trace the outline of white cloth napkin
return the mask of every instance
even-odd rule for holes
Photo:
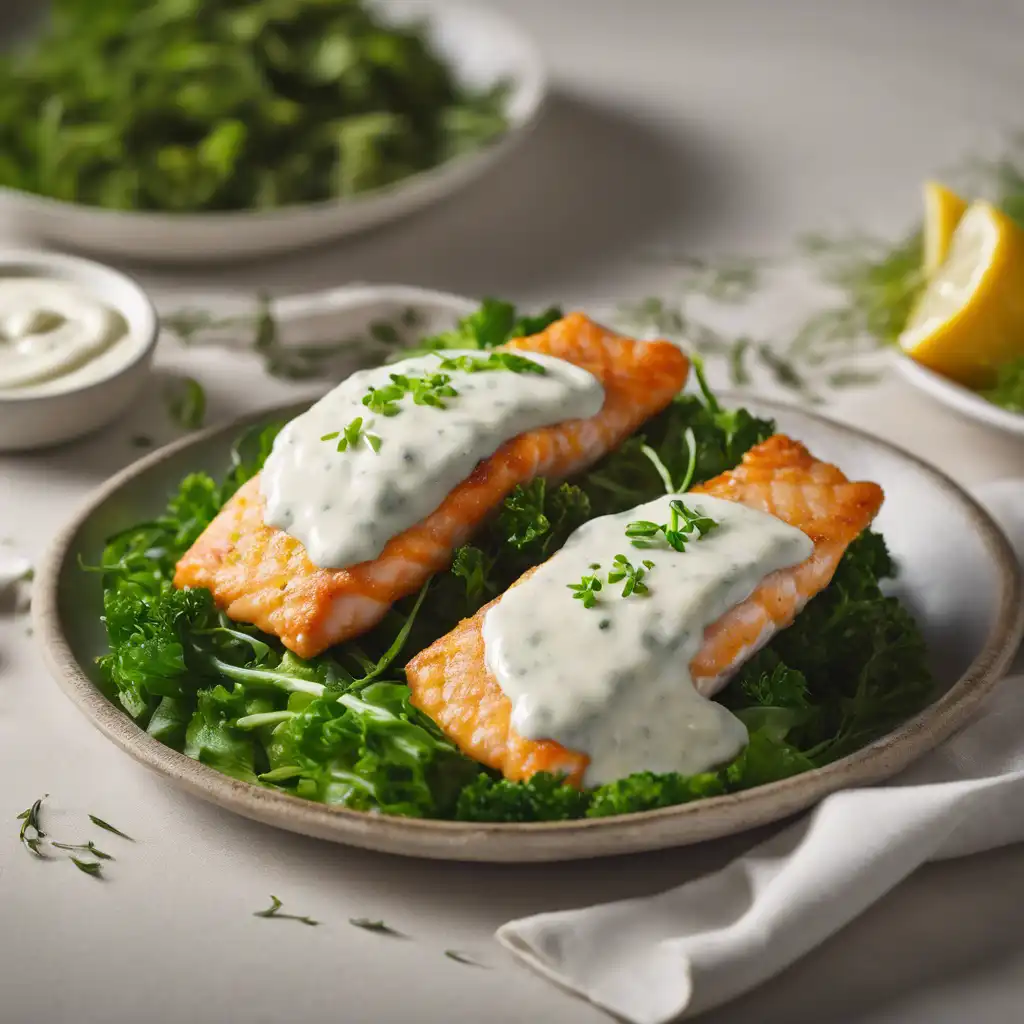
[[[524,963],[562,987],[634,1024],[656,1024],[693,1016],[733,999],[775,975],[838,931],[927,861],[958,857],[1024,840],[1024,675],[1004,680],[980,717],[949,742],[885,787],[848,790],[829,796],[813,812],[718,872],[657,895],[564,912],[542,914],[505,924],[497,931],[497,939]],[[1024,562],[1024,480],[998,482],[978,489],[977,496],[998,519]]]

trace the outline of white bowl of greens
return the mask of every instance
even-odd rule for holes
[[[406,214],[447,197],[484,172],[521,140],[538,117],[546,90],[545,68],[533,43],[512,23],[493,11],[437,1],[389,0],[370,5],[299,0],[285,12],[270,0],[239,5],[208,3],[198,18],[184,5],[158,0],[100,18],[85,5],[56,2],[38,32],[10,45],[0,67],[0,210],[16,235],[116,257],[185,262],[252,257],[336,239]]]

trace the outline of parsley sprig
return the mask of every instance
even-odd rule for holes
[[[694,532],[701,538],[719,525],[716,521],[700,512],[690,508],[677,498],[669,502],[670,522],[661,524],[646,520],[633,521],[627,524],[625,533],[635,547],[648,548],[656,545],[658,534],[662,534],[670,547],[679,552],[685,551],[687,542],[694,539]]]

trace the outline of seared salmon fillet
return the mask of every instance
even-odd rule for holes
[[[790,625],[808,601],[828,585],[847,546],[871,523],[883,501],[882,488],[871,482],[850,482],[837,467],[815,459],[803,445],[779,434],[748,451],[740,465],[692,490],[762,510],[803,531],[814,543],[814,552],[804,563],[768,575],[746,600],[729,611],[705,630],[703,646],[689,665],[697,691],[709,697],[724,685],[730,675],[777,631]],[[498,598],[414,657],[405,668],[413,703],[433,719],[466,754],[517,781],[542,771],[566,775],[571,783],[580,785],[589,759],[550,740],[537,741],[522,738],[511,725],[512,705],[486,667],[482,626],[485,614]],[[515,583],[515,587],[529,577],[529,571]]]
[[[528,431],[506,442],[476,468],[427,518],[390,539],[378,558],[343,569],[320,569],[312,563],[300,541],[264,522],[264,505],[258,478],[253,478],[236,493],[176,566],[175,586],[208,588],[218,606],[233,620],[251,623],[273,635],[302,657],[313,657],[330,646],[365,632],[379,621],[395,601],[418,590],[430,576],[448,566],[453,552],[516,486],[540,476],[557,480],[581,471],[618,446],[649,418],[667,406],[684,385],[690,362],[676,346],[666,341],[643,342],[621,337],[576,312],[556,322],[540,334],[510,341],[503,348],[551,355],[577,365],[594,375],[604,385],[604,403],[595,416]]]

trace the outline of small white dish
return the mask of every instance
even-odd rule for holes
[[[1005,432],[1024,437],[1024,414],[1012,412],[993,404],[977,393],[955,382],[916,362],[908,356],[897,352],[895,359],[897,367],[904,377],[914,386],[930,395],[936,400],[965,416]]]
[[[426,19],[432,41],[463,83],[480,89],[506,79],[510,86],[506,110],[509,123],[505,135],[494,144],[364,195],[264,211],[181,214],[115,211],[55,200],[0,186],[0,215],[15,237],[51,242],[62,247],[119,258],[151,260],[165,263],[250,259],[337,239],[405,215],[450,196],[502,159],[524,138],[538,118],[547,89],[544,63],[531,39],[512,22],[494,11],[430,0],[382,0],[381,10],[396,22]]]
[[[0,451],[21,451],[53,445],[88,434],[116,418],[137,396],[151,372],[151,364],[158,336],[158,316],[149,297],[135,281],[118,271],[86,259],[27,250],[0,250],[0,278],[7,274],[50,278],[75,283],[120,313],[128,327],[127,340],[104,373],[88,382],[78,383],[71,377],[19,389],[0,390]]]

